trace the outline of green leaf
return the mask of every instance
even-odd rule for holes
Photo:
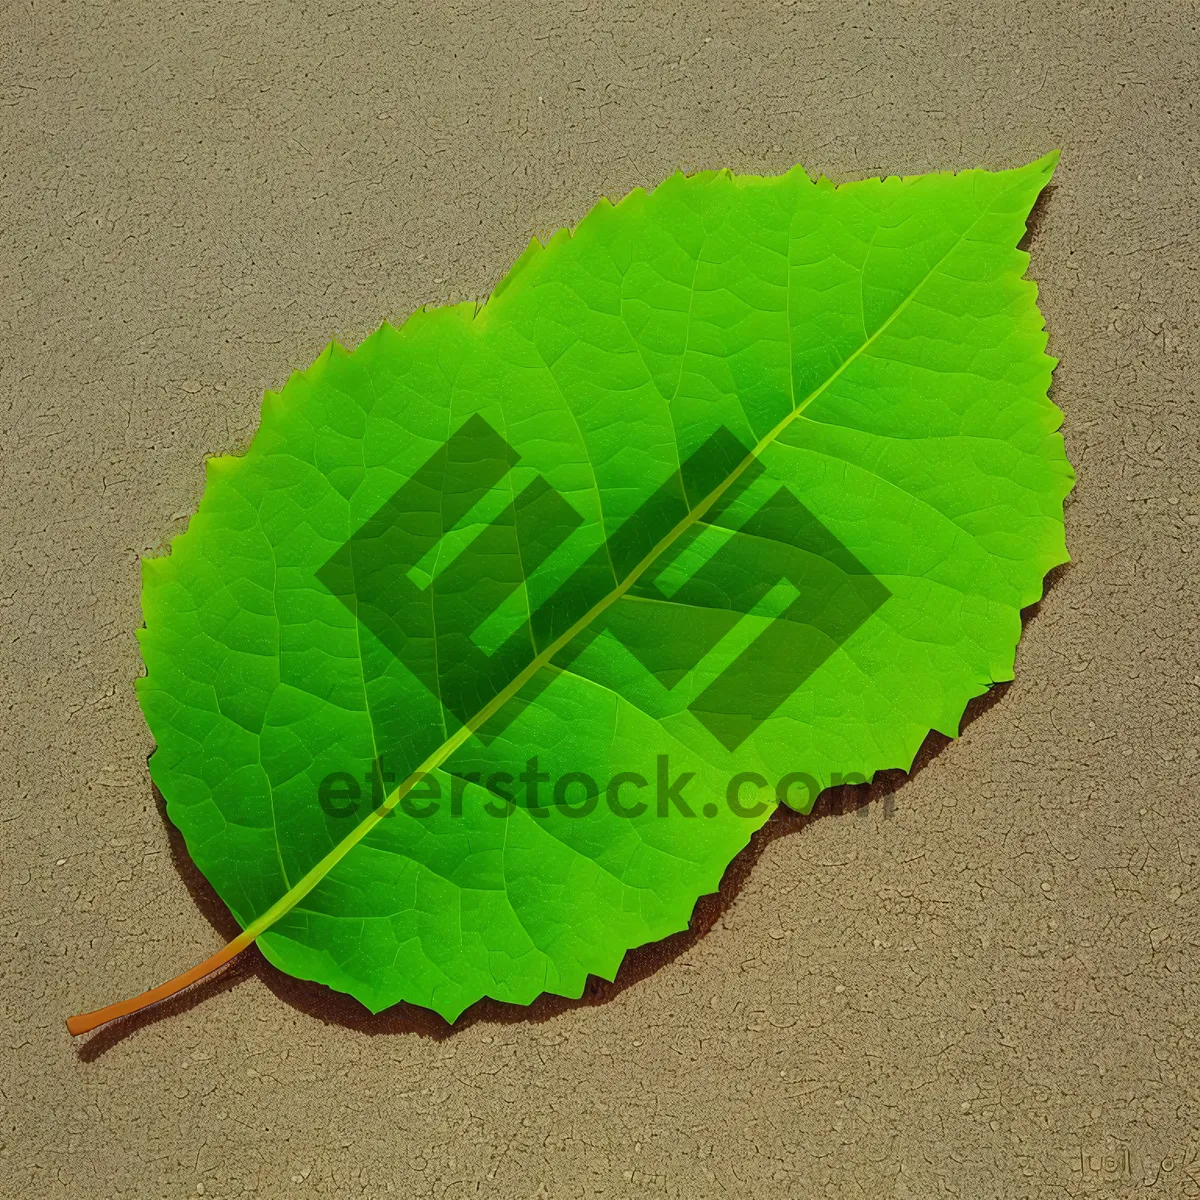
[[[1040,598],[1044,573],[1066,559],[1061,504],[1073,481],[1048,392],[1053,365],[1019,239],[1057,153],[1020,168],[833,184],[795,170],[774,179],[705,172],[596,206],[577,228],[528,249],[487,302],[420,311],[398,329],[386,324],[351,354],[336,344],[264,402],[261,427],[245,457],[210,459],[204,501],[168,557],[144,561],[141,704],[158,744],[150,768],[196,863],[277,967],[350,993],[374,1011],[406,999],[453,1018],[481,996],[527,1004],[543,991],[578,997],[590,972],[612,979],[627,949],[677,931],[780,799],[807,812],[824,786],[909,765],[930,728],[954,736],[966,702],[1011,675],[1022,608]]]

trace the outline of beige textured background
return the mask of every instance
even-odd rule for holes
[[[70,4],[3,0],[0,36],[0,1194],[6,1197],[362,1196],[511,1197],[1174,1197],[1200,1195],[1200,1048],[1196,1041],[1200,821],[1194,789],[1200,690],[1197,638],[1197,10],[1186,4],[1062,0],[951,6],[797,2],[498,4]],[[658,182],[678,165],[775,172],[797,161],[837,178],[1023,162],[1057,144],[1065,153],[1032,243],[1078,487],[1067,514],[1074,559],[1028,624],[1015,683],[906,785],[860,809],[774,829],[686,938],[635,960],[588,1004],[473,1012],[450,1037],[416,1012],[361,1022],[253,961],[157,1018],[73,1044],[62,1018],[170,977],[219,945],[202,891],[177,864],[144,769],[151,743],[134,699],[139,557],[181,529],[200,496],[203,458],[246,443],[262,396],[337,335],[349,343],[422,303],[486,294],[530,236],[579,219],[598,196]]]

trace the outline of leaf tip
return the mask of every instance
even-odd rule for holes
[[[1061,148],[1056,147],[1033,162],[1031,166],[1038,168],[1040,173],[1048,180],[1052,176],[1061,156]]]

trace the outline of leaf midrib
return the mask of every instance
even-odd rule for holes
[[[979,223],[1001,201],[1025,182],[1021,179],[990,200],[887,317],[837,368],[764,436],[723,481],[657,542],[614,589],[603,597],[538,655],[480,710],[444,742],[387,797],[280,898],[250,924],[236,941],[244,945],[256,939],[298,904],[425,776],[440,766],[529,682],[558,652],[627,593],[653,562],[701,519],[761,454],[856,362],[860,360],[908,308],[925,285]]]

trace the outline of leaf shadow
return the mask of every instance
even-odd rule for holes
[[[1039,194],[1026,219],[1026,231],[1017,244],[1018,249],[1025,252],[1029,252],[1031,246],[1040,236],[1052,198],[1059,186],[1054,183],[1049,183]]]
[[[544,994],[528,1007],[485,998],[470,1007],[452,1025],[430,1010],[405,1002],[374,1015],[353,998],[320,984],[291,977],[270,964],[256,946],[251,946],[221,970],[166,1001],[110,1023],[78,1047],[78,1057],[91,1063],[138,1030],[192,1009],[211,997],[231,990],[251,978],[258,979],[281,1001],[307,1016],[372,1036],[409,1034],[444,1041],[477,1024],[540,1024],[576,1008],[606,1004],[674,961],[709,933],[734,903],[767,846],[776,840],[800,834],[817,820],[844,818],[879,804],[885,819],[894,810],[895,796],[905,782],[927,768],[954,740],[931,730],[908,772],[898,769],[878,772],[871,783],[828,789],[808,816],[780,807],[727,867],[718,892],[699,898],[687,929],[627,953],[613,982],[590,976],[581,997],[575,999]],[[242,930],[190,857],[182,836],[168,818],[163,797],[154,787],[154,797],[165,828],[172,862],[203,916],[223,939],[230,940]],[[998,683],[968,704],[960,724],[960,734],[1004,699],[1012,683]],[[1035,619],[1047,595],[1071,568],[1066,563],[1046,575],[1042,599],[1022,612],[1023,630]]]

